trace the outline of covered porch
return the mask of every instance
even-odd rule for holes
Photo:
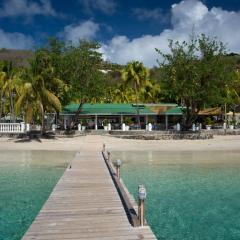
[[[87,129],[96,129],[94,130],[105,129],[107,125],[109,129],[117,130],[122,128],[123,124],[127,125],[131,129],[138,129],[138,117],[140,121],[140,128],[145,129],[147,124],[155,119],[156,113],[146,106],[141,104],[138,105],[134,104],[83,104],[82,108],[77,118],[77,122],[74,127],[79,129],[79,123],[83,127]],[[69,129],[73,118],[75,117],[79,107],[79,104],[72,104],[65,106],[62,113],[60,113],[60,117],[63,123],[64,130]]]

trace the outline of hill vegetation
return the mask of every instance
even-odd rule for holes
[[[34,52],[26,50],[22,50],[6,49],[2,48],[4,49],[0,49],[0,61],[5,61],[12,62],[15,67],[28,67],[29,65],[29,60],[34,57]]]

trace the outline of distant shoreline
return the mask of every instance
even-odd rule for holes
[[[16,139],[8,138],[0,138],[0,150],[55,150],[75,151],[79,151],[82,144],[88,142],[95,143],[106,143],[106,148],[110,151],[148,151],[146,150],[155,151],[209,151],[213,150],[234,151],[240,151],[240,135],[233,136],[214,136],[214,139],[198,140],[147,140],[149,141],[142,140],[124,139],[116,138],[109,136],[89,135],[87,136],[83,136],[72,138],[41,139],[40,141],[34,139],[30,141],[21,141]],[[89,151],[91,151],[91,147],[89,145]]]

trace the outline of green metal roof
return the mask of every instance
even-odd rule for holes
[[[145,104],[148,108],[149,106],[151,107],[160,106],[158,107],[163,106],[176,107],[179,105],[175,103],[147,103]]]
[[[136,105],[130,104],[83,104],[82,110],[80,114],[81,115],[136,115],[137,113],[137,109]],[[74,114],[78,110],[79,104],[69,104],[63,108],[63,112],[60,114]],[[142,115],[155,115],[155,113],[149,109],[149,108],[144,105],[140,104],[142,105],[139,105],[139,114]]]
[[[180,107],[174,107],[176,108],[171,108],[164,112],[162,113],[165,115],[182,115],[183,113],[182,108]]]

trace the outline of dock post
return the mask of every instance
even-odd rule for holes
[[[107,160],[110,162],[111,160],[111,153],[109,151],[107,152],[108,156]]]
[[[120,159],[117,159],[116,164],[116,174],[118,178],[119,180],[120,178],[120,168],[122,163]]]
[[[138,216],[141,228],[142,227],[144,226],[145,219],[144,214],[144,204],[146,197],[147,193],[146,195],[146,190],[144,186],[143,185],[139,185],[138,190],[138,197],[139,201],[138,214],[140,216]]]
[[[104,142],[103,145],[103,150],[101,151],[105,152],[105,151],[106,146]]]

